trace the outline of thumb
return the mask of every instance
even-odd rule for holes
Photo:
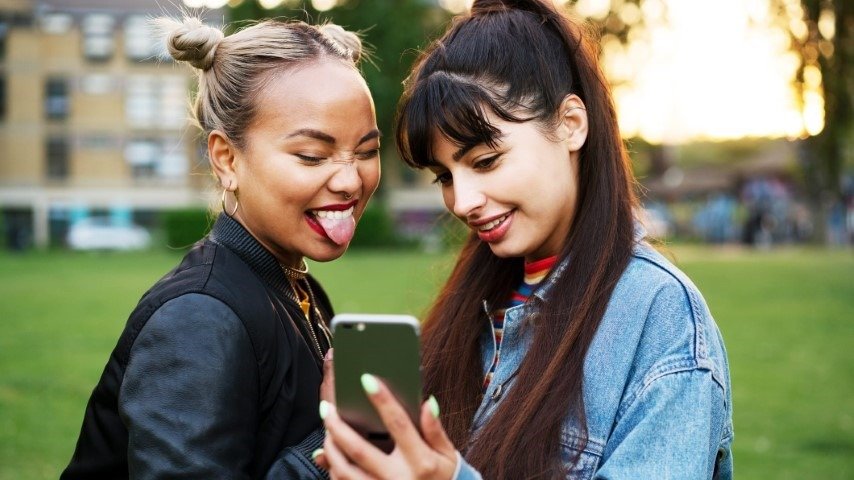
[[[422,406],[420,419],[422,435],[429,446],[444,456],[456,462],[456,449],[448,437],[439,419],[439,404],[435,397],[431,395],[428,399]]]

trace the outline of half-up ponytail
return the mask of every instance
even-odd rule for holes
[[[482,304],[484,299],[497,306],[505,301],[521,278],[521,259],[497,257],[477,236],[470,236],[460,255],[456,267],[426,319],[423,338],[425,388],[440,401],[443,422],[453,442],[464,449],[467,460],[488,479],[554,478],[567,476],[561,457],[562,438],[572,463],[577,461],[588,440],[583,395],[584,360],[613,290],[628,263],[633,245],[633,210],[636,204],[630,167],[618,129],[616,113],[607,84],[598,63],[597,51],[581,26],[546,0],[476,0],[470,13],[456,18],[447,32],[422,55],[407,83],[399,108],[396,134],[402,159],[418,169],[433,166],[432,147],[437,134],[462,144],[495,142],[486,114],[490,110],[506,121],[535,121],[548,128],[557,125],[559,107],[566,96],[574,93],[585,103],[589,125],[587,140],[580,152],[577,202],[572,226],[559,256],[562,263],[571,258],[545,302],[537,303],[532,343],[511,386],[494,413],[476,433],[469,430],[482,396],[483,371],[480,362],[479,335],[486,324]],[[565,425],[573,425],[571,433],[563,431]]]

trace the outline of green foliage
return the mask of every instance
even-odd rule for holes
[[[395,231],[394,224],[389,213],[382,202],[378,201],[374,201],[369,203],[360,220],[353,238],[350,244],[350,248],[374,248],[403,246],[406,242],[397,235]]]
[[[184,209],[164,211],[161,215],[161,221],[166,239],[166,243],[168,247],[182,249],[191,247],[196,242],[206,235],[212,225],[210,213],[207,210],[199,208],[192,208],[188,209]]]

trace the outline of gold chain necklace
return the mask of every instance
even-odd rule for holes
[[[309,268],[307,264],[304,259],[301,259],[300,267],[296,268],[285,265],[281,263],[279,264],[283,271],[286,276],[290,279],[296,281],[302,280],[306,277],[309,272]]]
[[[324,322],[309,282],[304,281],[308,296],[309,306],[309,313],[302,315],[306,327],[309,332],[311,338],[311,342],[320,360],[324,358],[323,351],[319,342],[314,325],[317,325],[324,336],[327,344],[331,346],[331,333],[326,326]],[[301,272],[304,278],[300,279],[293,279],[288,282],[291,288],[298,306],[301,302],[300,296],[297,287],[297,282],[304,279],[308,269],[306,266],[302,271],[294,269],[297,272]],[[282,265],[283,271],[288,274],[286,269],[289,268]],[[312,313],[314,313],[315,321],[312,321]]]

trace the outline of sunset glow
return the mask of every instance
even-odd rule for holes
[[[604,69],[612,83],[624,137],[640,136],[653,143],[678,143],[693,140],[721,140],[745,137],[795,137],[818,134],[823,127],[824,105],[820,70],[808,66],[804,72],[805,90],[801,95],[792,84],[802,59],[789,49],[788,32],[773,24],[767,0],[643,0],[637,5],[625,3],[619,11],[620,20],[630,24],[643,17],[646,26],[631,32],[629,45],[622,45],[617,38],[606,36],[602,39]],[[612,0],[579,0],[574,11],[585,18],[604,18]],[[442,5],[453,12],[472,4],[470,0],[441,0]],[[803,23],[796,11],[792,11],[789,26],[796,33]],[[832,29],[832,21],[826,20],[820,26],[827,31]]]

